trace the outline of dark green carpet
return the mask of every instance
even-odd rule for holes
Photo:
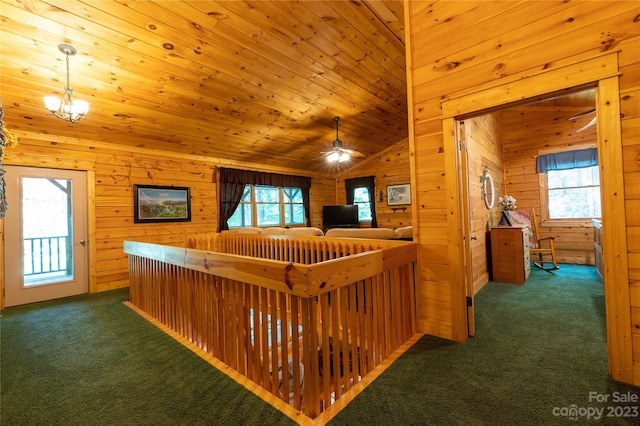
[[[255,425],[290,425],[294,422],[226,376],[139,316],[120,302],[129,299],[127,289],[7,309],[3,313],[1,328],[1,383],[0,422],[3,426],[34,425]]]
[[[462,345],[430,336],[423,337],[362,394],[334,419],[332,425],[366,424],[431,425],[533,425],[578,424],[640,424],[640,418],[605,418],[609,406],[622,406],[630,414],[635,413],[634,403],[606,404],[589,402],[589,391],[610,395],[609,400],[613,399],[613,392],[631,392],[640,398],[640,388],[623,385],[610,379],[607,373],[607,355],[603,288],[592,267],[561,265],[561,269],[551,274],[535,268],[525,286],[491,282],[475,297],[476,336]],[[579,417],[578,421],[554,415],[554,408],[570,407],[574,403],[577,407],[605,409],[603,418],[587,422],[586,417]]]
[[[536,269],[525,286],[490,282],[476,297],[476,336],[462,345],[425,335],[370,386],[331,421],[330,425],[475,425],[640,424],[639,418],[587,420],[584,416],[574,420],[552,414],[555,408],[578,407],[603,409],[620,406],[632,415],[631,403],[606,404],[589,401],[589,391],[610,396],[617,391],[640,395],[640,389],[615,382],[608,377],[603,290],[592,268],[564,265],[552,275]],[[274,425],[294,423],[120,303],[129,296],[126,289],[6,309],[0,324],[1,362],[0,424],[4,426],[21,425]]]

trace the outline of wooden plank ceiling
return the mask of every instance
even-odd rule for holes
[[[340,138],[346,146],[370,157],[408,136],[403,11],[403,0],[339,1],[209,1],[1,0],[1,93],[6,125],[14,129],[166,151],[262,165],[268,168],[292,168],[314,172],[335,173],[319,155],[330,148],[335,137],[334,116],[340,116]],[[76,47],[78,54],[70,58],[71,84],[75,98],[90,102],[88,118],[73,124],[47,116],[41,97],[52,94],[61,95],[66,82],[65,57],[56,47],[62,42]]]

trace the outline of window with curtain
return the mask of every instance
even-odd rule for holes
[[[306,225],[310,223],[309,190],[312,181],[309,177],[286,175],[227,168],[219,168],[220,197],[219,202],[219,218],[218,231],[226,230],[230,227]]]
[[[601,205],[599,171],[597,156],[597,149],[577,150],[539,156],[537,163],[537,172],[546,174],[546,182],[543,200],[547,205],[547,219],[589,219],[601,217]]]
[[[253,207],[251,193],[251,185],[245,185],[243,190],[242,197],[234,214],[227,221],[229,228],[248,227],[253,226]]]
[[[598,166],[591,167],[562,170],[551,170],[547,172],[547,183],[549,219],[588,219],[601,217],[599,170]]]
[[[227,221],[229,228],[254,226],[259,227],[305,225],[305,213],[302,196],[302,190],[298,188],[254,185],[245,185],[242,198],[233,215]]]
[[[376,229],[377,225],[375,203],[375,176],[371,176],[367,177],[349,179],[345,179],[345,187],[347,204],[358,205],[359,209],[359,222],[363,223],[370,222],[372,227]]]

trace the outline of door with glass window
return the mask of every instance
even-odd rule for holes
[[[85,172],[27,167],[7,166],[5,178],[8,208],[5,220],[4,262],[5,268],[5,307],[70,296],[88,292],[87,261],[87,193]]]

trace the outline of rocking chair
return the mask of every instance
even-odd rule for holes
[[[532,232],[530,240],[530,254],[533,265],[541,269],[549,271],[558,269],[556,258],[554,241],[555,237],[551,236],[542,238],[539,237],[538,224],[534,208],[531,208],[531,212]],[[551,264],[552,266],[545,267],[545,257],[551,259],[546,261],[547,264]],[[545,246],[543,248],[543,241]],[[537,261],[535,258],[537,255]]]
[[[529,237],[529,251],[533,265],[546,271],[550,271],[558,269],[555,252],[554,236],[539,238],[538,221],[533,207],[530,212],[526,210],[520,210],[504,212],[502,213],[508,217],[507,221],[510,226],[514,223],[529,226],[530,230]]]

